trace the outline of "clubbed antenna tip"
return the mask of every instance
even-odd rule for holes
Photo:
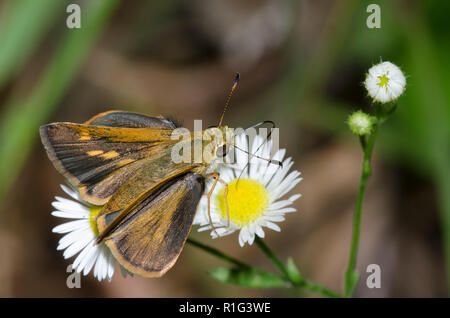
[[[227,109],[232,95],[238,84],[240,78],[240,74],[241,73],[237,72],[234,78],[232,87],[226,101],[224,109],[220,118],[219,123],[217,126],[217,127],[221,127],[224,115]]]

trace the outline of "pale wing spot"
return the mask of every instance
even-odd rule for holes
[[[91,140],[91,137],[88,132],[85,131],[81,131],[81,135],[79,139],[80,141],[84,141]]]
[[[123,159],[125,160],[121,160],[118,164],[118,167],[121,167],[133,162],[137,160],[134,159]]]
[[[104,153],[103,152],[102,150],[92,150],[94,151],[89,151],[86,153],[90,156],[96,156]]]
[[[110,151],[101,155],[105,160],[112,159],[120,155],[119,154],[119,153],[115,151]]]

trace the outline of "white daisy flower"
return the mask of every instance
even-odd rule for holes
[[[58,242],[57,250],[64,250],[63,255],[66,259],[78,254],[72,265],[78,272],[82,272],[87,276],[93,267],[94,276],[100,281],[106,278],[110,281],[114,273],[115,260],[110,251],[104,243],[96,244],[95,240],[98,235],[98,231],[95,218],[102,206],[97,206],[89,205],[81,200],[77,192],[73,191],[64,185],[61,185],[62,190],[75,200],[72,200],[56,196],[52,206],[57,210],[51,213],[54,216],[73,220],[52,228],[54,233],[65,234]]]
[[[244,170],[241,177],[239,177],[249,158],[247,154],[234,147],[236,163],[231,165],[227,155],[227,163],[219,167],[220,179],[229,185],[227,197],[229,218],[228,219],[225,201],[225,185],[218,182],[211,198],[211,218],[215,231],[211,227],[208,215],[207,199],[206,195],[201,199],[194,223],[201,226],[198,231],[211,230],[211,237],[224,236],[239,230],[239,245],[244,246],[247,242],[250,246],[254,241],[256,235],[263,239],[265,235],[263,227],[278,231],[282,229],[275,223],[284,221],[284,214],[297,211],[290,205],[302,195],[294,194],[287,199],[279,200],[290,191],[301,181],[300,172],[295,170],[288,173],[293,164],[292,158],[283,159],[285,155],[285,149],[278,150],[271,159],[282,161],[282,167],[254,157],[251,158],[248,168]],[[264,142],[263,138],[257,135],[250,148],[245,134],[236,136],[236,143],[237,147],[263,158],[270,158],[272,146],[270,140],[256,152],[257,148]],[[213,183],[209,181],[205,193],[208,193]]]
[[[369,69],[364,83],[369,95],[377,102],[386,103],[395,100],[404,92],[406,84],[406,80],[404,75],[400,68],[390,62],[382,62],[382,63],[375,65]]]

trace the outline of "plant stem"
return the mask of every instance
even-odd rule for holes
[[[284,277],[288,280],[295,286],[312,292],[319,293],[325,296],[335,298],[343,297],[342,296],[330,290],[323,286],[318,284],[311,281],[306,280],[302,278],[300,281],[293,281],[290,276],[286,267],[283,263],[273,252],[263,241],[263,240],[256,236],[255,241],[258,246],[268,257],[276,266],[280,270]]]
[[[270,259],[275,262],[276,259],[279,269],[283,268],[282,273],[285,274],[281,277],[296,287],[303,288],[303,289],[329,297],[336,298],[343,297],[335,292],[329,290],[325,287],[310,281],[302,279],[303,280],[299,282],[295,282],[290,279],[288,275],[287,270],[283,264],[267,246],[258,238],[257,238],[262,244],[266,248],[262,250],[268,255],[271,255]],[[262,271],[225,254],[222,252],[216,249],[189,238],[186,242],[209,253],[228,262],[238,266],[250,269],[255,269],[261,272]],[[256,244],[261,247],[260,243]]]
[[[205,251],[213,255],[237,266],[247,268],[251,268],[251,266],[240,261],[232,257],[227,255],[220,251],[212,247],[203,244],[195,240],[188,238],[186,242]]]
[[[378,130],[378,121],[380,112],[377,111],[376,120],[372,131],[367,142],[364,136],[360,137],[360,139],[364,154],[362,166],[362,170],[357,198],[354,215],[353,228],[353,232],[350,255],[345,277],[345,286],[344,295],[347,297],[352,297],[354,289],[358,280],[357,274],[355,270],[359,242],[362,208],[366,187],[366,185],[371,173],[371,156]]]
[[[289,279],[289,275],[287,270],[285,266],[281,261],[270,249],[263,241],[263,240],[256,236],[255,241],[258,246],[268,257],[276,266],[287,279]]]
[[[317,293],[332,298],[342,298],[342,295],[330,290],[323,286],[314,282],[307,280],[303,279],[300,283],[296,283],[295,286],[301,288],[302,288],[311,292]]]

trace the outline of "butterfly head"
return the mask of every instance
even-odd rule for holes
[[[207,152],[211,154],[210,159],[211,161],[224,158],[226,157],[230,150],[234,145],[234,130],[225,125],[221,127],[211,127],[206,130],[204,136],[206,142],[205,146],[209,148]]]

